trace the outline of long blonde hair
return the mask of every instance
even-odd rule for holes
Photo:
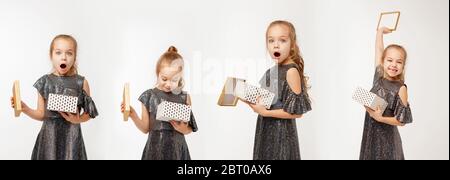
[[[67,40],[73,43],[74,49],[74,63],[70,70],[68,72],[69,76],[70,75],[78,74],[77,59],[78,44],[75,38],[69,35],[64,34],[60,34],[53,38],[53,39],[51,42],[49,53],[51,59],[53,54],[54,48],[54,47],[56,40],[61,39]]]
[[[302,55],[301,57],[300,49],[297,43],[297,37],[295,28],[293,24],[287,21],[278,20],[273,22],[268,26],[266,33],[266,45],[268,41],[268,37],[269,29],[272,27],[276,25],[284,25],[288,27],[289,29],[289,37],[291,41],[291,44],[289,56],[286,60],[292,60],[297,66],[298,64],[300,77],[302,82],[305,87],[304,89],[308,89],[308,87],[309,87],[307,82],[308,78],[304,75],[304,61]]]
[[[183,71],[184,67],[183,57],[179,54],[177,48],[173,46],[170,46],[169,48],[159,59],[156,66],[156,76],[158,77],[160,72],[163,65],[173,65],[177,63],[181,63],[179,66],[179,71],[180,73]],[[182,89],[184,86],[185,84],[182,75],[178,84],[178,88]]]

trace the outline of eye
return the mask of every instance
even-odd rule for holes
[[[388,62],[392,62],[394,60],[388,59],[387,60]]]
[[[61,55],[61,52],[60,51],[56,51],[55,54],[57,55]]]
[[[282,39],[281,41],[282,43],[286,43],[288,41],[286,39]]]
[[[177,78],[176,78],[171,80],[173,81],[171,82],[175,83],[179,81],[181,79]]]
[[[71,56],[74,54],[71,52],[67,52],[68,55]]]
[[[269,39],[268,42],[270,43],[274,43],[274,40],[273,39]]]

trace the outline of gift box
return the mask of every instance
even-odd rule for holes
[[[20,84],[18,80],[16,80],[13,85],[13,95],[14,107],[14,111],[15,117],[19,117],[22,111],[21,101],[20,90]]]
[[[400,12],[399,11],[395,11],[393,12],[385,12],[381,13],[379,19],[377,29],[378,29],[381,27],[386,27],[392,31],[395,31],[397,28],[399,21],[400,16]]]
[[[63,95],[55,94],[50,93],[49,96],[47,105],[47,109],[53,111],[64,112],[73,113],[77,113],[77,109],[78,97],[72,96]]]
[[[357,102],[361,104],[362,105],[366,106],[373,110],[376,110],[378,106],[380,108],[382,112],[384,112],[388,104],[385,100],[373,93],[367,90],[360,87],[357,87],[353,94],[352,98]]]
[[[191,106],[183,104],[170,102],[166,101],[164,101],[158,105],[157,110],[156,119],[162,121],[169,121],[173,120],[178,121],[188,122],[190,121],[191,113]]]
[[[244,82],[237,82],[235,90],[235,95],[245,101],[255,104],[258,102],[258,97],[259,99],[259,104],[260,104],[264,105],[266,109],[270,109],[273,100],[275,96],[276,95],[268,90],[255,86],[249,84]]]
[[[130,106],[130,96],[129,83],[126,83],[124,86],[123,92],[122,99],[124,106],[123,119],[124,121],[128,121],[129,116],[131,111]]]
[[[223,87],[222,92],[219,98],[218,103],[219,106],[236,106],[238,101],[238,98],[234,95],[235,93],[235,89],[238,82],[245,82],[245,80],[232,77],[228,77]]]

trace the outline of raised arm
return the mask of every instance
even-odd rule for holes
[[[385,27],[380,27],[382,28],[378,29],[376,37],[375,52],[375,67],[376,67],[382,64],[383,58],[382,60],[382,55],[384,51],[385,47],[384,46],[384,34],[388,34],[392,32],[389,28]]]

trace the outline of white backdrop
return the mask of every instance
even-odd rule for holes
[[[186,137],[193,159],[251,159],[256,121],[256,115],[247,107],[241,104],[233,108],[220,107],[215,104],[226,76],[239,76],[255,83],[267,68],[271,66],[265,51],[265,30],[270,22],[277,19],[289,20],[296,26],[300,45],[306,62],[306,72],[310,79],[313,111],[298,120],[301,154],[303,159],[358,159],[363,127],[364,109],[351,100],[351,94],[356,85],[370,88],[373,74],[374,42],[377,19],[380,12],[398,10],[402,12],[398,31],[386,37],[386,43],[398,43],[404,45],[409,53],[406,82],[409,88],[409,100],[413,111],[414,123],[401,129],[406,159],[449,159],[449,84],[448,22],[449,12],[447,0],[400,0],[396,1],[372,0],[284,0],[244,1],[232,0],[216,2],[204,0],[177,1],[113,0],[0,0],[0,138],[0,159],[29,159],[41,124],[23,115],[15,119],[9,104],[12,82],[17,79],[21,81],[23,100],[32,107],[36,106],[37,94],[32,85],[43,74],[50,72],[51,66],[48,56],[49,43],[56,34],[66,33],[75,36],[79,43],[79,73],[87,77],[100,114],[96,119],[82,125],[87,152],[90,159],[140,159],[147,137],[138,130],[131,121],[123,122],[120,110],[120,103],[123,83],[131,82],[132,105],[140,110],[138,96],[155,84],[155,66],[157,58],[171,45],[175,45],[184,57],[187,65],[185,74],[187,82],[186,90],[192,93],[194,111],[200,131]]]

